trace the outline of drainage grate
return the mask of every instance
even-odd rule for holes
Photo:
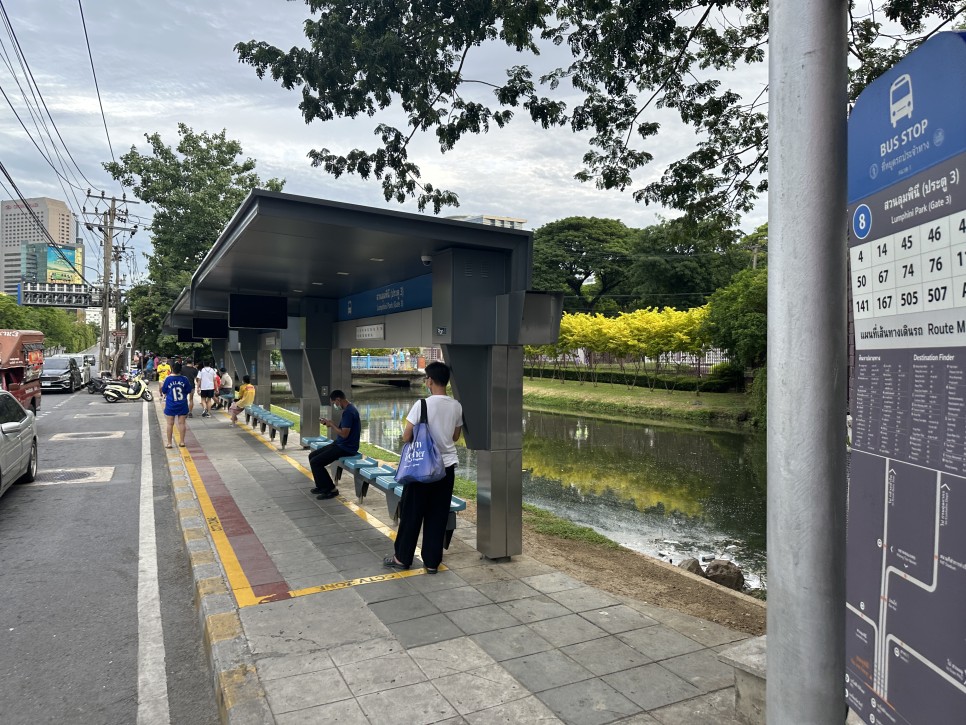
[[[115,467],[110,466],[90,467],[67,469],[51,469],[39,471],[34,482],[27,486],[45,486],[76,483],[110,483],[114,475]]]

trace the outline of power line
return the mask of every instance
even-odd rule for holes
[[[50,233],[28,204],[26,199],[19,189],[1,160],[0,163],[0,171],[6,178],[15,192],[16,196],[23,203],[24,207],[47,239],[48,246],[54,249],[67,265],[80,277],[87,286],[91,287],[95,286],[84,277],[83,272],[79,271],[71,260],[65,255],[60,246],[53,238]]]
[[[0,0],[0,12],[3,16],[6,30],[14,45],[22,67],[29,78],[31,85],[31,94],[36,88],[36,96],[40,101],[63,147],[74,166],[89,186],[100,191],[96,184],[90,181],[73,156],[70,150],[50,112],[39,86],[34,77],[8,15],[2,1]]]
[[[116,164],[116,162],[106,120],[96,74],[88,33],[81,0],[78,0],[78,4],[86,43],[88,51],[93,78],[96,91],[105,132],[112,159]]]

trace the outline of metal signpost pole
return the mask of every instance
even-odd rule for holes
[[[768,593],[766,706],[768,723],[835,723],[844,721],[844,556],[846,445],[846,82],[846,2],[842,0],[773,0],[770,5],[769,115],[770,133],[769,166],[768,400]]]

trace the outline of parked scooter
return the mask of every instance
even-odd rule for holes
[[[127,385],[129,380],[128,375],[124,374],[117,378],[110,378],[108,372],[98,377],[92,377],[86,386],[89,394],[103,394],[106,388],[110,384]]]
[[[107,402],[117,402],[123,400],[133,400],[142,399],[148,401],[153,400],[153,395],[148,388],[147,384],[141,376],[137,375],[127,382],[109,381],[103,393]]]

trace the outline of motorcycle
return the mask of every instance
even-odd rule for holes
[[[113,378],[101,376],[96,378],[92,377],[86,386],[87,390],[89,394],[103,394],[107,386],[111,384],[127,385],[130,379],[126,374],[122,374],[119,378]]]
[[[153,395],[142,377],[139,375],[134,377],[128,382],[109,381],[103,392],[106,402],[118,402],[122,400],[135,400],[142,399],[148,401],[153,400]]]

